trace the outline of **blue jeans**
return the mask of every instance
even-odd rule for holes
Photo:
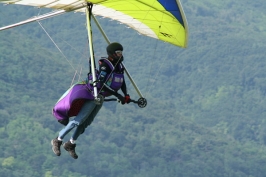
[[[67,135],[72,129],[76,128],[71,138],[76,141],[80,134],[81,134],[85,131],[86,127],[90,125],[101,108],[102,107],[102,103],[101,105],[96,105],[93,100],[87,100],[83,105],[77,116],[66,125],[66,127],[59,132],[59,138],[63,139],[65,135]]]

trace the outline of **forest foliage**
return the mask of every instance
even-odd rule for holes
[[[189,25],[189,44],[186,50],[140,35],[123,25],[108,19],[98,18],[111,41],[121,42],[124,46],[125,64],[148,102],[147,107],[142,109],[133,104],[121,105],[114,102],[105,103],[102,109],[92,124],[77,142],[78,160],[73,160],[64,150],[59,158],[52,153],[50,142],[62,127],[52,116],[51,110],[57,100],[72,83],[85,78],[88,68],[88,60],[89,56],[84,15],[72,13],[41,21],[0,32],[0,64],[1,68],[0,83],[0,150],[0,176],[13,177],[26,177],[33,176],[56,177],[61,176],[98,177],[105,176],[112,177],[125,176],[136,177],[177,176],[190,177],[194,176],[201,177],[225,176],[238,177],[265,177],[266,151],[266,131],[265,124],[266,86],[265,71],[266,67],[265,52],[266,23],[265,4],[262,0],[252,2],[245,0],[240,2],[211,0],[197,1],[182,1]],[[0,6],[0,27],[32,17],[40,13],[40,9],[13,5]],[[93,23],[94,45],[96,59],[106,55],[105,51],[106,43]],[[127,79],[130,94],[133,99],[138,99],[138,95]],[[46,30],[56,43],[56,47],[41,27]],[[50,11],[46,9],[42,13]],[[62,52],[58,51],[57,46]]]

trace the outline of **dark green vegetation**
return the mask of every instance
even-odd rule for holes
[[[0,32],[0,65],[1,69],[0,82],[0,151],[0,176],[11,177],[35,177],[39,176],[90,177],[160,177],[214,177],[263,177],[266,173],[266,153],[265,102],[266,88],[265,79],[266,63],[265,56],[266,18],[264,1],[260,0],[253,2],[245,0],[239,2],[206,0],[204,1],[184,1],[183,5],[188,19],[190,29],[189,48],[182,49],[139,35],[122,25],[104,19],[100,21],[111,41],[119,41],[125,45],[125,64],[148,101],[148,107],[141,109],[132,104],[122,106],[116,103],[106,103],[92,125],[78,140],[77,151],[80,157],[74,161],[64,150],[60,158],[54,155],[50,147],[50,140],[56,136],[61,127],[51,115],[52,106],[70,85],[76,70],[80,71],[82,66],[82,79],[87,71],[88,46],[86,42],[85,15],[71,13],[41,22],[69,61],[59,52],[37,23],[30,24]],[[0,6],[0,26],[11,24],[38,14],[40,10],[19,6]],[[105,41],[95,29],[95,56],[105,56]],[[131,98],[137,98],[135,91],[129,83]]]

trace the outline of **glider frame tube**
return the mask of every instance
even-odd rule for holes
[[[143,97],[143,96],[139,89],[135,83],[133,79],[123,63],[122,62],[123,67],[124,65],[125,71],[128,77],[135,89],[138,94],[142,99]],[[96,24],[103,36],[109,45],[111,43],[104,31],[98,21],[92,13],[92,16]]]
[[[47,18],[49,18],[55,16],[60,15],[66,12],[65,10],[58,10],[60,11],[56,11],[42,15],[31,18],[17,23],[11,25],[5,26],[0,28],[0,31],[15,27],[29,23],[36,21],[43,20]]]
[[[74,11],[82,8],[86,6],[83,5],[81,6],[79,6],[75,8],[66,10],[58,10],[51,12],[41,15],[25,20],[11,25],[5,26],[0,28],[0,31],[15,27],[29,23],[40,20],[42,20],[53,17],[58,15],[65,14],[63,13]]]
[[[91,12],[90,13],[88,8],[87,6],[86,11],[87,24],[87,28],[89,43],[90,55],[91,65],[90,63],[91,67],[91,70],[93,81],[94,97],[97,98],[98,94],[97,88],[96,85],[96,79],[95,66],[95,62],[93,53],[92,38],[92,34],[91,23],[90,18],[89,16]]]

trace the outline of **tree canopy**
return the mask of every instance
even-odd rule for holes
[[[50,142],[62,127],[52,116],[51,109],[60,96],[69,88],[72,83],[85,78],[88,71],[88,60],[89,56],[84,15],[72,13],[41,21],[41,23],[63,53],[58,50],[37,22],[0,32],[0,64],[1,68],[0,83],[0,137],[0,150],[0,175],[8,177],[34,177],[38,176],[53,177],[59,176],[98,177],[102,176],[115,177],[119,176],[146,177],[164,176],[205,177],[221,176],[244,177],[263,177],[265,173],[265,145],[266,141],[265,116],[265,44],[263,40],[266,34],[265,15],[265,3],[261,0],[254,2],[244,0],[240,2],[203,0],[194,2],[186,1],[182,2],[189,24],[190,35],[188,49],[182,49],[138,34],[134,31],[116,22],[98,18],[111,41],[121,42],[125,49],[124,53],[125,57],[124,63],[148,101],[147,108],[141,109],[134,104],[122,105],[112,102],[106,102],[94,121],[77,142],[78,160],[73,160],[63,149],[62,156],[56,157],[52,152]],[[0,7],[0,27],[37,15],[41,10],[22,6],[9,5]],[[106,55],[105,48],[107,44],[93,23],[93,36],[96,59]],[[127,78],[130,96],[134,99],[139,98]]]

